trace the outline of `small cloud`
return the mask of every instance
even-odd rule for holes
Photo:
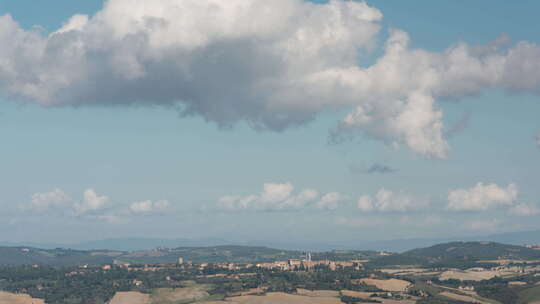
[[[540,130],[536,136],[536,143],[539,148],[540,148]]]
[[[349,168],[350,172],[354,174],[389,174],[393,173],[398,172],[398,170],[391,167],[390,166],[378,163],[375,163],[368,167],[365,167],[354,164],[350,165]]]
[[[35,212],[42,212],[47,211],[52,209],[65,207],[74,201],[61,189],[56,188],[49,192],[39,193],[32,194],[31,201],[29,204],[24,204],[20,206],[23,210]]]
[[[49,192],[40,193],[36,193],[32,195],[30,204],[24,204],[20,206],[22,210],[31,212],[60,211],[62,214],[70,216],[85,216],[98,213],[105,209],[109,206],[110,201],[108,197],[99,195],[97,193],[94,189],[88,189],[83,192],[83,197],[80,201],[72,198],[63,190],[56,188]]]
[[[147,214],[158,213],[166,211],[170,206],[170,205],[169,201],[165,200],[153,201],[148,200],[144,201],[141,201],[132,203],[129,208],[132,213],[141,214]]]
[[[357,202],[357,208],[361,210],[361,211],[368,212],[374,211],[375,207],[373,201],[369,195],[364,195],[360,197]]]
[[[307,207],[313,207],[319,209],[333,210],[338,208],[339,202],[348,198],[344,195],[337,192],[326,193],[319,199],[320,195],[318,190],[312,189],[305,189],[299,192],[295,192],[294,186],[289,183],[265,183],[261,193],[243,196],[235,195],[228,195],[220,197],[218,201],[218,205],[221,209],[228,210],[258,210],[262,211],[293,210],[298,210]]]
[[[88,189],[84,191],[83,200],[74,204],[73,208],[75,213],[75,215],[79,216],[99,211],[107,207],[110,202],[109,198],[106,196],[99,196],[94,189]]]
[[[510,206],[517,200],[518,194],[518,190],[516,184],[509,184],[505,189],[495,184],[488,184],[478,183],[477,185],[469,189],[456,189],[449,192],[447,209],[454,211],[478,211],[487,210],[494,207],[501,206]]]
[[[536,205],[528,204],[518,204],[510,209],[510,213],[513,215],[520,216],[530,216],[540,214],[540,210]]]
[[[357,202],[357,208],[364,212],[371,212],[375,211],[382,212],[403,212],[422,209],[427,207],[430,201],[425,198],[415,197],[402,192],[398,193],[382,188],[381,188],[374,197],[368,195],[364,195],[359,198]]]
[[[348,198],[347,197],[337,192],[330,192],[332,193],[328,193],[321,198],[315,205],[316,208],[321,209],[334,210],[338,208],[339,206],[339,202],[340,202],[344,200]]]
[[[228,210],[286,210],[299,209],[316,200],[319,196],[319,191],[312,189],[306,189],[296,194],[294,192],[294,186],[289,183],[285,183],[281,184],[277,183],[265,183],[262,191],[259,195],[236,196],[223,196],[219,199],[218,204],[221,208]]]

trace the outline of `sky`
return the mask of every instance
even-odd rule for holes
[[[120,237],[193,238],[221,238],[229,240],[306,241],[365,240],[483,235],[502,232],[540,229],[540,43],[537,1],[398,1],[204,0],[90,0],[84,1],[0,0],[0,136],[2,143],[0,166],[0,241],[66,243]]]

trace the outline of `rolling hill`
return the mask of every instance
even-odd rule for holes
[[[305,257],[306,252],[275,249],[265,247],[243,246],[215,246],[211,247],[191,247],[167,248],[158,248],[150,250],[134,251],[94,250],[50,249],[42,249],[30,247],[0,247],[0,265],[31,265],[35,264],[57,266],[62,266],[86,264],[95,265],[113,263],[114,260],[137,264],[177,263],[179,256],[185,260],[197,263],[208,262],[227,262],[242,263],[265,262],[292,259],[300,259]],[[337,260],[364,259],[377,255],[372,251],[333,251],[322,253],[314,253],[313,258],[318,259],[324,259],[329,258]]]
[[[410,250],[403,253],[378,258],[372,261],[372,265],[414,265],[460,267],[469,267],[481,260],[493,260],[502,259],[523,260],[540,259],[540,251],[522,246],[504,244],[492,242],[451,242],[428,247]]]
[[[42,249],[27,247],[0,247],[0,265],[8,266],[23,265],[31,265],[35,264],[57,266],[87,264],[96,265],[110,263],[112,262],[114,258],[123,254],[123,252],[111,251],[85,251],[66,249]]]
[[[440,244],[430,247],[411,250],[404,253],[404,254],[433,259],[446,259],[461,258],[484,259],[496,259],[500,257],[502,258],[517,259],[532,259],[540,257],[540,251],[533,249],[521,246],[503,244],[492,242],[452,242],[450,243]]]

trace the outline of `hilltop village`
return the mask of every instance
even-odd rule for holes
[[[191,261],[184,261],[184,258],[179,257],[177,264],[140,265],[123,262],[119,260],[114,260],[112,265],[125,268],[131,271],[139,270],[140,271],[156,271],[175,268],[179,266],[183,267],[194,267],[204,271],[209,268],[216,270],[224,270],[235,271],[255,268],[271,270],[292,271],[308,271],[316,268],[325,267],[333,271],[345,268],[352,268],[358,270],[363,269],[363,264],[369,260],[353,260],[343,261],[323,260],[315,261],[311,259],[311,255],[309,252],[305,259],[289,259],[285,261],[278,261],[262,263],[203,263],[195,264]],[[111,265],[105,265],[101,267],[105,270],[111,269]],[[388,254],[381,252],[380,256]],[[156,251],[161,250],[156,248]]]

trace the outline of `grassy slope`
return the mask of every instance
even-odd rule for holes
[[[540,259],[540,251],[520,246],[502,244],[490,242],[453,242],[451,243],[439,244],[434,246],[411,250],[400,254],[378,258],[371,263],[376,266],[389,265],[432,265],[439,264],[441,267],[445,265],[455,267],[472,267],[477,260],[492,260],[500,257],[514,259]]]
[[[536,287],[529,288],[519,292],[519,303],[530,303],[534,301],[540,301],[540,286],[536,286]]]

